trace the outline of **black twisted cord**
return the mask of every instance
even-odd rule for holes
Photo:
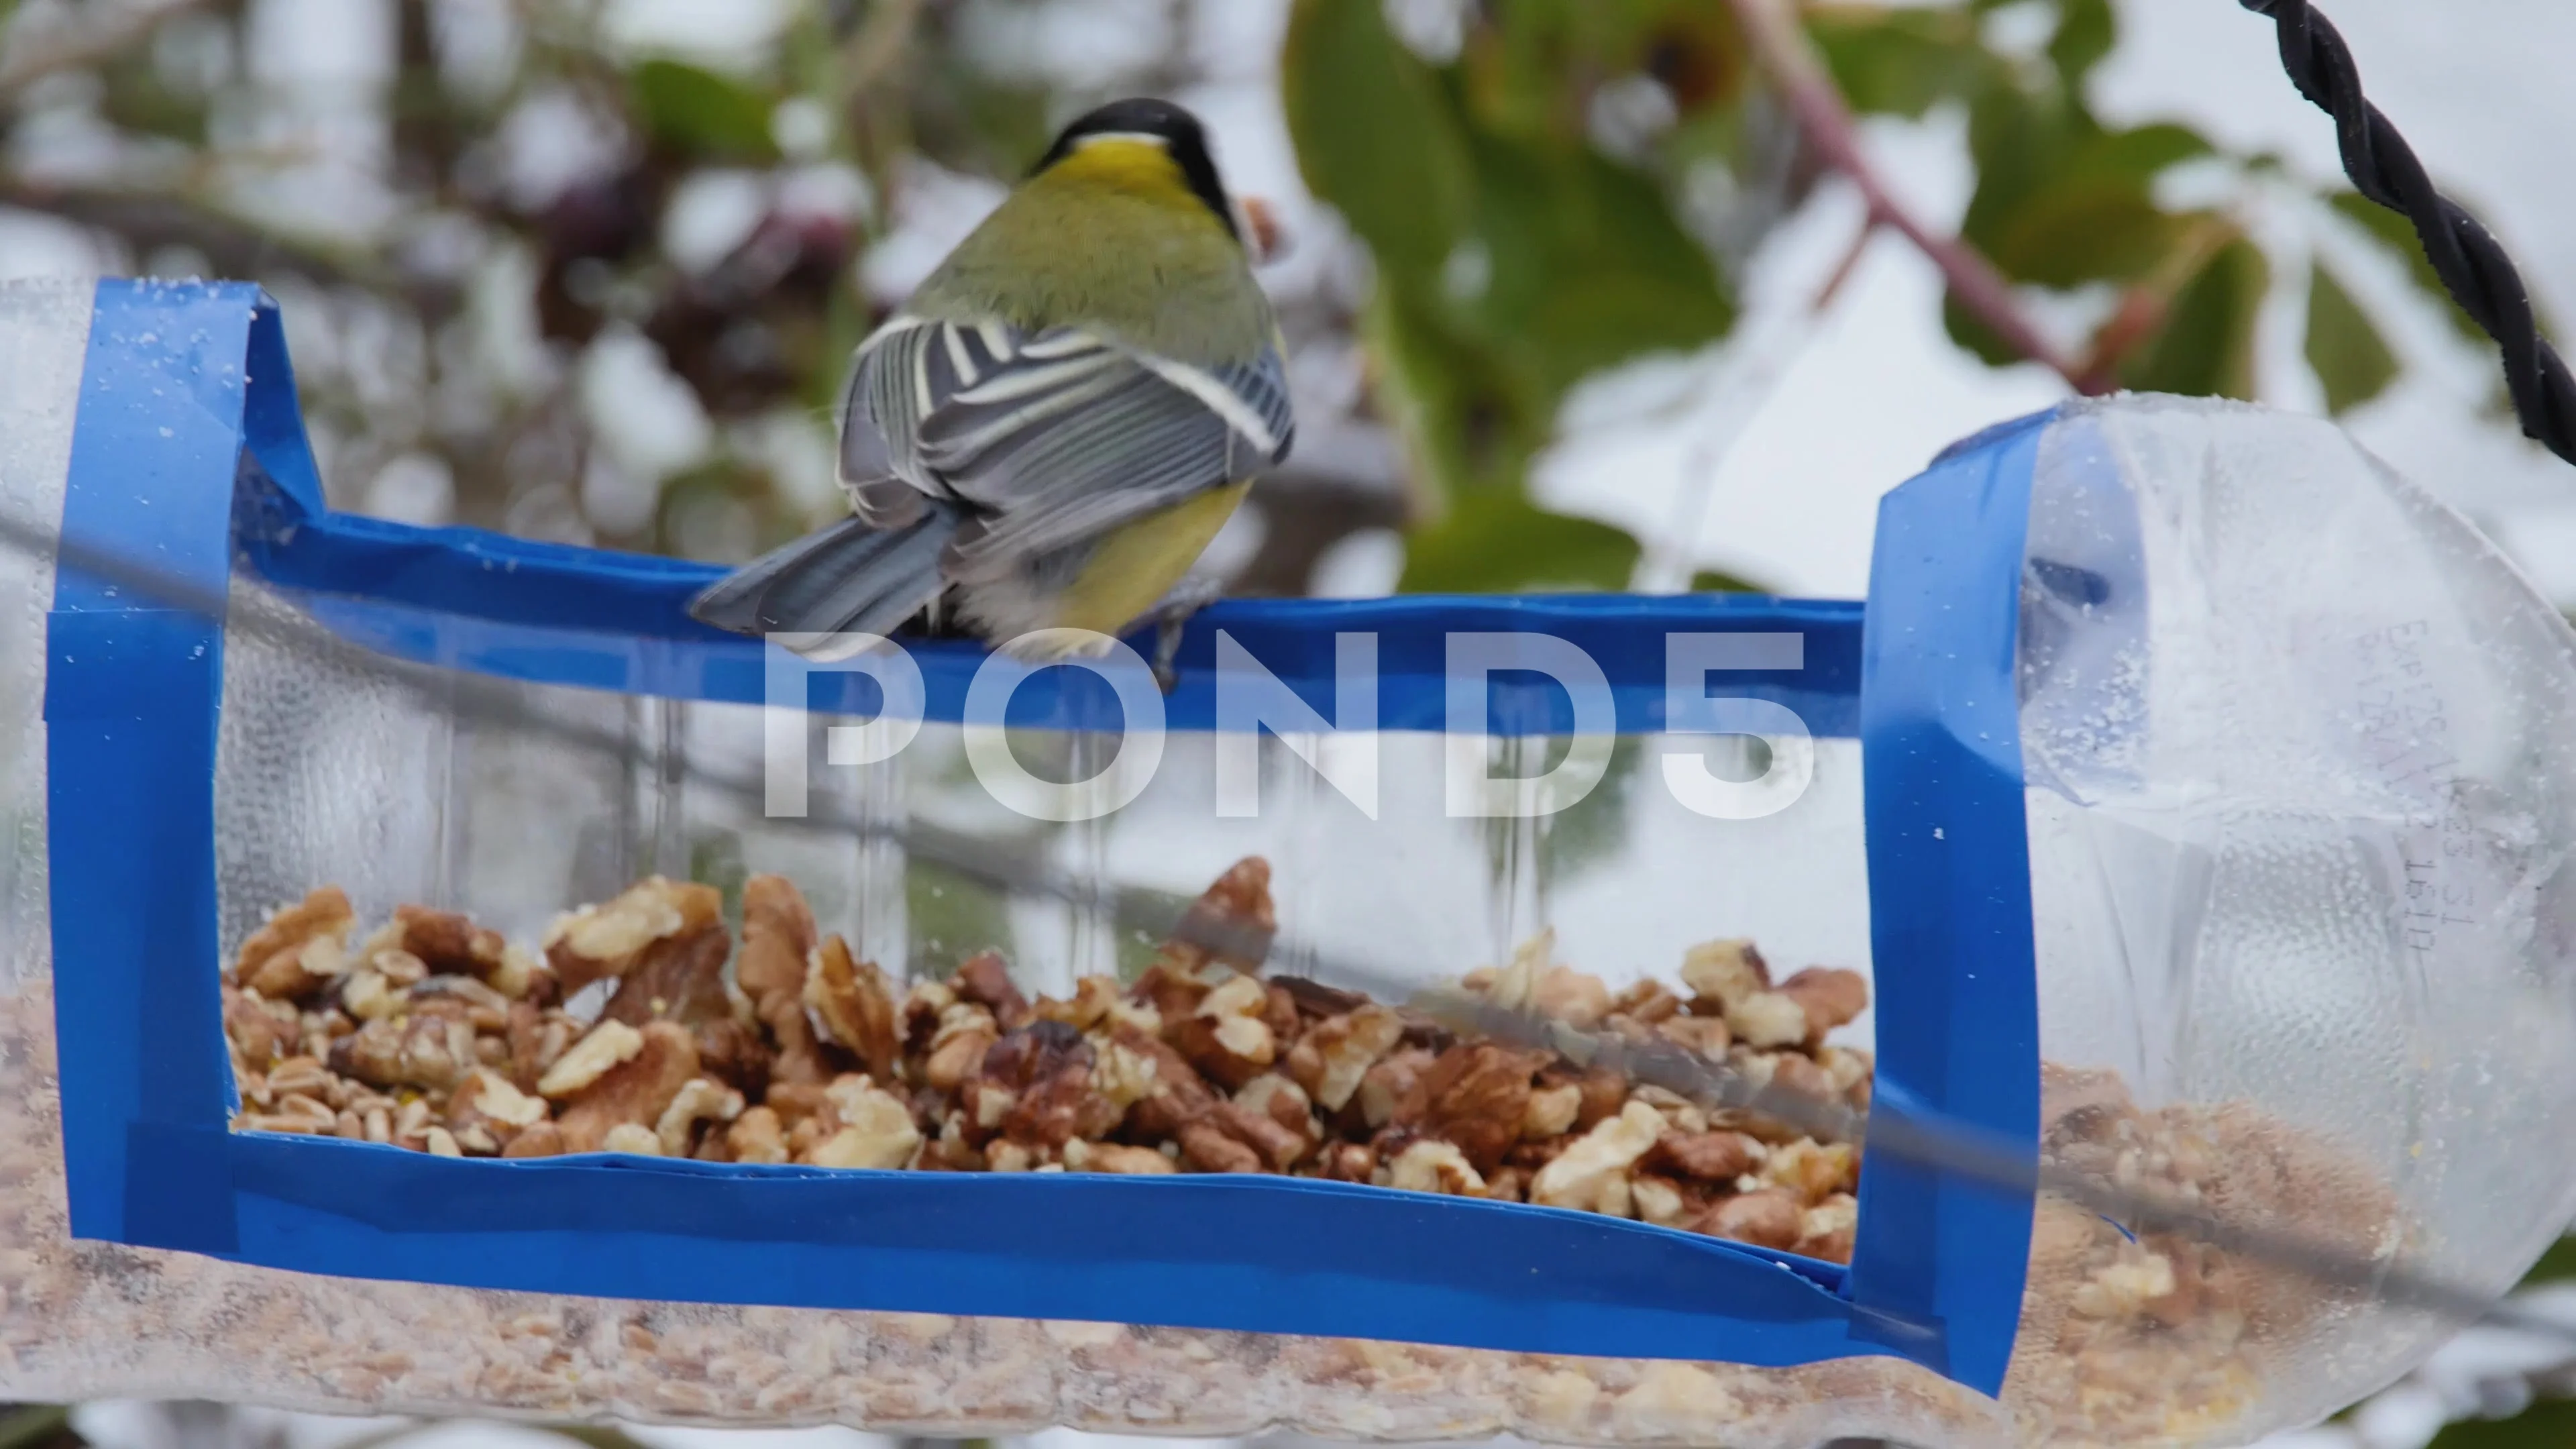
[[[2245,8],[2275,20],[2282,65],[2305,99],[2334,117],[2343,167],[2359,194],[2410,219],[2432,269],[2461,309],[2500,345],[2508,388],[2523,432],[2569,463],[2576,463],[2576,376],[2540,335],[2524,282],[2500,245],[2476,219],[2437,191],[2419,160],[2389,120],[2365,98],[2353,56],[2337,30],[2305,0],[2239,0]]]

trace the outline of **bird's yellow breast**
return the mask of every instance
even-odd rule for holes
[[[1252,487],[1250,480],[1205,491],[1162,511],[1137,520],[1103,539],[1078,575],[1056,600],[1054,626],[1114,635],[1160,603],[1206,549]]]

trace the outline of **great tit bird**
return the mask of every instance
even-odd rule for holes
[[[1280,330],[1195,116],[1165,101],[1129,98],[1075,119],[1012,193],[856,351],[842,422],[838,473],[853,515],[753,562],[696,597],[689,612],[705,624],[741,634],[888,634],[926,609],[945,611],[988,643],[1024,660],[1047,663],[1085,650],[1039,631],[1078,630],[1113,638],[1163,611],[1204,601],[1174,592],[1264,469],[1287,459],[1294,435]]]

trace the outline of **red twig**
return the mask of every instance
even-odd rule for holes
[[[1897,200],[1862,149],[1854,117],[1796,19],[1781,0],[1728,0],[1729,7],[1761,62],[1779,84],[1799,126],[1826,161],[1860,191],[1872,222],[1896,230],[1934,262],[1959,302],[2023,356],[2047,366],[2079,390],[2092,392],[2083,364],[2048,341],[2024,314],[2006,281],[1982,255],[1958,238],[1938,234]]]
[[[1811,313],[1822,314],[1832,306],[1865,257],[1881,226],[1881,220],[1874,214],[1865,219],[1834,270],[1812,300],[1810,307]]]

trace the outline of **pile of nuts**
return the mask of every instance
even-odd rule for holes
[[[1066,1000],[1026,997],[993,952],[965,960],[947,980],[903,987],[817,927],[805,900],[785,878],[758,875],[744,885],[739,950],[714,887],[651,877],[610,901],[561,916],[531,952],[457,914],[404,905],[363,940],[346,894],[327,886],[268,918],[224,975],[224,1019],[243,1105],[237,1129],[337,1136],[447,1155],[516,1158],[603,1152],[859,1169],[1288,1174],[1601,1212],[1847,1263],[1856,1221],[1856,1152],[1755,1116],[1717,1112],[1544,1050],[1460,1036],[1425,1016],[1172,939],[1132,985],[1086,976]],[[1688,953],[1677,990],[1650,979],[1621,990],[1551,961],[1547,937],[1458,984],[1489,1001],[1535,1007],[1575,1027],[1673,1041],[1763,1079],[1865,1108],[1871,1059],[1825,1039],[1867,1006],[1866,981],[1852,971],[1812,968],[1776,982],[1750,942],[1716,941]],[[1258,941],[1276,928],[1265,862],[1253,857],[1229,869],[1190,910]],[[607,999],[593,1017],[566,1006],[598,982]]]
[[[2315,1345],[2322,1327],[2364,1315],[2368,1295],[2329,1287],[2296,1268],[2226,1251],[2178,1232],[2129,1230],[2062,1196],[2042,1192],[2035,1203],[2028,1291],[2004,1400],[2013,1406],[2027,1443],[2092,1442],[2158,1436],[2169,1442],[2206,1441],[2261,1407],[2265,1393],[2300,1392],[2303,1370],[2340,1371]],[[2313,1242],[2363,1260],[2384,1259],[2401,1236],[2405,1215],[2388,1183],[2366,1165],[2241,1103],[2141,1106],[2117,1074],[2042,1064],[2041,1157],[2050,1167],[2107,1186],[2208,1210],[2227,1222],[2276,1229],[2291,1227]]]
[[[2313,1397],[2404,1351],[2412,1329],[2295,1271],[2152,1231],[2136,1234],[2049,1193],[2039,1197],[2020,1335],[2000,1402],[1891,1357],[1850,1358],[1792,1368],[1565,1356],[1151,1326],[596,1299],[328,1277],[72,1237],[67,1215],[53,998],[40,952],[30,974],[0,980],[0,1226],[0,1390],[29,1403],[124,1395],[215,1397],[335,1411],[783,1426],[832,1422],[877,1433],[964,1438],[1044,1429],[1222,1438],[1282,1430],[1339,1441],[1455,1442],[1508,1435],[1543,1443],[1792,1449],[1849,1436],[1936,1446],[2238,1443],[2325,1411]],[[753,891],[733,972],[753,1025],[676,990],[702,970],[673,943],[703,934],[708,896],[660,885],[576,918],[540,952],[522,952],[434,912],[408,912],[362,942],[348,906],[326,891],[272,919],[230,973],[226,1001],[252,1126],[377,1136],[423,1151],[527,1151],[617,1135],[640,1149],[684,1095],[720,1097],[672,1119],[687,1152],[722,1151],[756,1104],[778,1119],[788,1156],[833,1156],[883,1133],[843,1080],[876,1076],[849,1040],[895,1046],[888,1098],[909,1107],[917,1050],[903,996],[886,989],[883,1019],[845,1011],[877,999],[840,985],[842,953],[800,936],[793,892],[770,882]],[[2243,1102],[2141,1106],[2114,1076],[2043,1066],[2042,1138],[2048,1161],[2125,1186],[2180,1192],[2245,1223],[2289,1225],[2360,1252],[2380,1251],[2406,1221],[2380,1172]],[[1685,1008],[1646,1026],[1630,1001],[1529,954],[1477,987],[1668,1037],[1727,1021],[1729,1058],[1832,1068],[1845,1058],[1755,1044],[1791,1030],[1789,1014],[1720,970],[1737,952],[1703,950]],[[583,960],[610,964],[636,1052],[558,1098],[539,1085],[605,1019],[575,1023],[559,1007]],[[684,1062],[675,1028],[699,1063],[647,1118],[651,1091],[612,1111],[601,1087],[638,1061]],[[1200,976],[1210,1000],[1225,983],[1214,964],[1166,952],[1164,980]],[[777,1103],[801,1080],[831,1103],[791,1122]],[[1325,1046],[1306,1011],[1274,1066]],[[946,1112],[911,1119],[915,1159],[946,1134]],[[1640,1152],[1627,1171],[1629,1211],[1656,1195],[1638,1180],[1662,1176]],[[768,1081],[755,1093],[735,1083],[753,1043],[767,1052]],[[1448,1051],[1399,1015],[1398,1050]],[[1251,1042],[1220,1004],[1204,1031]],[[1793,1000],[1818,995],[1812,975],[1770,989]],[[975,1079],[1009,1033],[994,1022]],[[1138,1016],[1152,992],[1110,993]],[[1355,1143],[1319,1109],[1317,1131]],[[1484,1187],[1517,1180],[1501,1162]]]

